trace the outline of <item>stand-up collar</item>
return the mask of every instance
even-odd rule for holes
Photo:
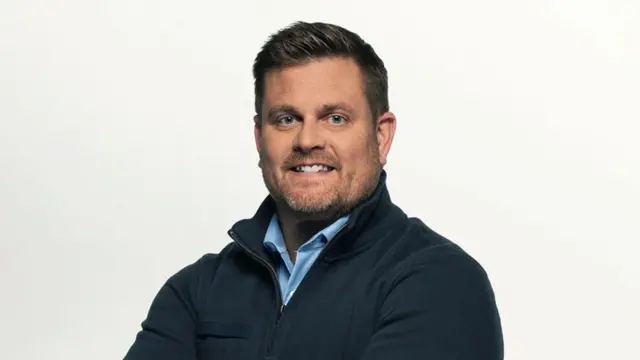
[[[347,255],[353,251],[357,251],[375,239],[375,236],[370,236],[373,229],[385,225],[382,223],[397,223],[396,219],[405,217],[404,213],[392,204],[386,185],[386,172],[382,171],[379,182],[373,194],[368,198],[359,204],[351,211],[349,220],[328,247],[323,259],[331,261]],[[266,259],[268,257],[263,245],[264,237],[272,217],[276,210],[275,201],[268,195],[252,218],[241,220],[234,224],[229,233],[236,242],[240,242],[242,246]]]

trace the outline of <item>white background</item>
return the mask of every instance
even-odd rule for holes
[[[374,46],[389,68],[391,104],[400,121],[388,168],[390,191],[396,204],[459,244],[483,264],[493,283],[503,321],[507,360],[640,359],[640,228],[640,124],[640,4],[635,0],[494,0],[410,1],[232,1],[219,6],[216,1],[100,0],[0,0],[0,359],[119,359],[130,346],[153,297],[166,278],[207,252],[216,252],[230,241],[225,232],[238,219],[251,216],[266,193],[259,172],[252,136],[252,60],[268,35],[295,20],[335,22],[359,33]]]

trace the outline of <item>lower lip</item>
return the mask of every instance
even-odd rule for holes
[[[295,176],[304,177],[319,177],[326,176],[332,174],[335,170],[326,171],[310,172],[299,172],[292,170],[289,172],[291,173]]]

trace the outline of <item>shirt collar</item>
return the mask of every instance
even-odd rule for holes
[[[287,250],[283,234],[279,225],[277,214],[274,214],[271,219],[267,229],[263,243],[267,248],[282,254],[288,251]],[[349,215],[347,214],[317,233],[300,247],[318,246],[321,247],[335,237],[335,236],[349,220]]]

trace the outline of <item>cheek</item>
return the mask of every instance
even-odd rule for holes
[[[268,166],[272,168],[277,167],[282,164],[288,155],[286,148],[282,146],[282,142],[274,141],[267,140],[265,139],[262,144],[262,150],[260,153],[260,157],[263,164]]]
[[[372,162],[377,162],[377,144],[373,144],[366,138],[356,138],[354,141],[343,147],[339,153],[342,164],[345,168],[348,168],[350,173],[360,174],[367,171],[373,165]]]

